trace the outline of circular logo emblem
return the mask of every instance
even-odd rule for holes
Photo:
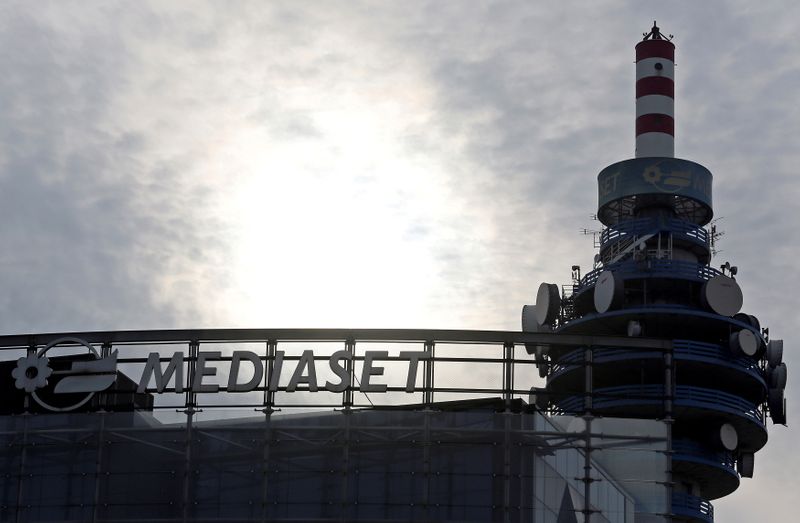
[[[32,352],[18,359],[17,365],[12,372],[16,387],[28,393],[39,405],[48,410],[56,412],[66,412],[75,410],[86,404],[95,394],[110,387],[116,381],[117,351],[103,358],[90,343],[75,337],[64,337],[49,343],[37,352]],[[52,359],[46,355],[54,348],[65,344],[83,346],[88,352],[87,357],[79,355],[70,358]]]
[[[644,181],[661,192],[670,193],[676,193],[691,186],[692,178],[691,172],[676,170],[667,162],[661,161],[646,167],[642,174],[642,177]]]

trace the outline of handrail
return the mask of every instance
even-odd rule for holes
[[[646,273],[651,276],[659,273],[664,276],[701,281],[705,281],[723,273],[718,270],[707,265],[680,260],[658,259],[652,259],[643,261],[628,260],[590,271],[581,279],[579,288],[591,286],[595,284],[600,274],[606,270],[611,270],[615,273],[625,274],[636,273]]]
[[[664,221],[660,221],[654,218],[639,218],[620,222],[611,227],[605,228],[600,235],[601,250],[608,243],[626,235],[638,235],[656,232],[662,230],[682,234],[696,240],[701,243],[707,245],[710,243],[710,235],[707,230],[691,222],[674,218],[671,218]]]
[[[749,373],[756,377],[763,382],[763,378],[760,371],[757,360],[750,357],[740,356],[734,356],[728,348],[724,346],[716,344],[686,340],[674,340],[674,353],[676,358],[714,363],[718,363],[721,361],[729,366],[736,367]]]
[[[680,492],[673,492],[672,499],[672,512],[676,515],[698,519],[707,523],[713,523],[714,519],[714,509],[712,504],[708,501],[699,497]]]
[[[721,468],[734,475],[738,475],[735,468],[735,459],[732,452],[726,451],[715,451],[693,441],[680,439],[673,441],[672,448],[675,460],[690,461],[697,463],[702,463]]]
[[[700,361],[720,365],[724,365],[747,373],[754,377],[766,386],[756,360],[742,356],[734,356],[727,347],[710,343],[688,340],[673,340],[674,356],[678,360]],[[598,348],[593,351],[593,363],[607,363],[615,361],[635,359],[660,358],[661,354],[657,352],[627,349],[623,348]],[[569,352],[558,358],[556,362],[551,365],[550,379],[581,366],[583,362],[585,348],[580,348]]]
[[[614,226],[603,229],[600,235],[600,240],[601,246],[619,237],[627,235],[636,235],[649,230],[655,226],[655,220],[648,218],[640,218],[617,223]]]
[[[692,407],[723,412],[742,417],[754,422],[763,428],[765,426],[763,414],[757,406],[738,396],[716,390],[690,386],[676,386],[675,391],[674,404],[679,407]],[[626,385],[598,389],[594,391],[593,407],[599,409],[643,405],[656,405],[664,401],[664,390],[662,385]],[[578,394],[556,401],[556,411],[566,413],[572,413],[581,412],[584,407],[584,394]]]
[[[336,342],[340,341],[379,342],[401,342],[418,343],[422,342],[480,344],[539,344],[561,346],[617,346],[640,347],[667,350],[671,347],[671,341],[662,339],[631,338],[619,336],[601,336],[509,331],[472,330],[404,329],[186,329],[182,330],[135,330],[75,332],[9,335],[0,336],[0,350],[42,346],[66,337],[77,338],[92,344],[136,345],[147,344],[219,343],[281,341]]]

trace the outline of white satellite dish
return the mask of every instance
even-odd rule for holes
[[[599,275],[594,288],[594,305],[597,312],[604,313],[610,309],[619,305],[622,299],[623,289],[622,280],[616,277],[612,271],[605,270]]]
[[[528,332],[535,333],[552,331],[548,326],[540,325],[536,317],[536,305],[524,305],[522,311],[522,328],[523,332]],[[547,353],[549,347],[545,345],[539,345],[531,343],[526,343],[525,347],[528,354],[535,354],[537,361],[541,359],[543,355]],[[539,368],[539,373],[541,377],[545,377],[547,373],[548,367],[546,364],[541,365],[536,363]]]
[[[737,461],[737,469],[740,475],[747,478],[752,478],[754,473],[754,453],[749,452],[747,453],[741,453]]]
[[[730,335],[729,344],[731,350],[734,355],[738,355],[742,354],[748,356],[753,356],[758,352],[759,342],[755,335],[749,329],[743,329],[740,331],[734,332]]]
[[[558,316],[561,304],[561,301],[558,286],[554,284],[542,283],[539,287],[537,294],[537,299],[535,307],[535,318],[539,325],[551,325]]]
[[[770,412],[770,416],[775,424],[786,424],[786,408],[784,394],[784,389],[772,388],[768,392],[768,405]]]
[[[741,309],[743,302],[743,295],[741,289],[735,280],[729,277],[721,275],[716,275],[705,283],[703,287],[701,296],[704,304],[715,313],[725,316],[733,316]]]
[[[545,378],[549,371],[549,364],[545,360],[545,356],[549,351],[549,346],[545,345],[535,345],[533,353],[537,361],[536,365],[538,368],[540,378]],[[528,351],[529,355],[532,352]],[[526,347],[527,350],[527,344]]]
[[[782,362],[783,352],[783,340],[779,340],[770,340],[767,346],[766,352],[766,356],[768,363],[770,367],[775,367]]]
[[[776,366],[768,368],[768,374],[769,384],[770,388],[781,389],[785,389],[787,382],[788,373],[786,363],[781,363]]]
[[[569,423],[566,428],[565,432],[575,434],[585,433],[586,429],[586,422],[583,418],[575,417]]]
[[[539,324],[536,318],[536,309],[535,305],[524,305],[522,309],[522,332],[539,332]]]
[[[738,445],[738,434],[734,426],[729,423],[725,423],[720,426],[719,433],[719,439],[723,447],[724,448],[729,451],[734,451]]]

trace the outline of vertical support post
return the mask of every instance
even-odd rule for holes
[[[424,361],[423,394],[424,414],[424,431],[422,440],[423,450],[423,475],[425,479],[425,496],[426,510],[428,510],[428,505],[430,498],[430,469],[431,429],[431,422],[430,418],[432,414],[431,410],[434,402],[435,364],[435,343],[431,339],[425,342],[424,349],[428,357]]]
[[[28,394],[26,394],[26,411],[22,414],[23,424],[23,429],[20,460],[18,474],[17,497],[15,516],[16,522],[27,521],[27,518],[23,517],[22,510],[22,506],[24,487],[25,468],[26,464],[28,442],[29,426],[29,419],[31,415],[27,410],[28,406]]]
[[[193,390],[192,386],[194,382],[196,370],[196,364],[199,352],[199,342],[195,340],[189,342],[189,350],[187,379],[187,383],[185,397],[185,408],[184,412],[186,416],[186,436],[183,481],[183,509],[182,514],[184,523],[188,522],[191,518],[189,510],[191,497],[190,488],[191,480],[192,450],[192,440],[193,416],[196,411],[196,394]]]
[[[503,346],[503,397],[506,411],[508,411],[513,397],[514,381],[514,369],[513,365],[514,361],[514,342],[506,342]]]
[[[539,481],[537,474],[538,469],[537,466],[537,460],[540,459],[538,455],[538,447],[533,447],[532,457],[530,462],[531,478],[531,483],[530,492],[534,492],[534,494],[531,510],[531,523],[542,523],[537,518],[537,510],[536,510],[538,501],[535,496],[537,492]],[[535,428],[535,422],[534,424],[534,430]]]
[[[424,361],[423,403],[426,409],[431,409],[434,399],[434,383],[435,349],[435,343],[431,340],[425,342],[425,352],[427,353],[427,357]]]
[[[275,410],[275,391],[270,390],[270,383],[275,367],[275,361],[277,350],[277,340],[268,340],[266,346],[265,368],[264,379],[264,397],[263,401],[265,414],[269,417]]]
[[[432,444],[431,435],[431,424],[430,419],[433,414],[432,411],[426,408],[423,412],[424,418],[423,451],[423,466],[424,490],[423,506],[425,507],[427,520],[430,504],[431,476],[431,448]]]
[[[672,504],[673,486],[672,467],[673,445],[672,438],[674,385],[675,383],[673,346],[671,342],[669,347],[664,353],[664,421],[666,425],[667,437],[666,445],[667,469],[665,472],[665,479],[666,513],[672,515]]]
[[[504,410],[502,414],[503,420],[503,507],[503,521],[507,523],[511,522],[511,487],[510,483],[511,479],[511,440],[510,436],[511,410],[511,401],[513,396],[514,382],[514,370],[513,366],[514,350],[514,342],[505,342],[503,346],[503,388]]]
[[[512,413],[509,408],[509,404],[507,401],[505,410],[501,415],[503,419],[504,432],[503,447],[503,521],[507,523],[511,522],[511,437],[511,421]]]
[[[29,414],[31,395],[30,393],[26,393],[24,397],[23,410],[24,414]],[[37,352],[35,344],[31,343],[28,347],[26,354],[26,356],[30,356],[35,354]]]
[[[195,380],[196,367],[199,351],[199,341],[189,341],[189,354],[186,361],[187,365],[187,381],[185,389],[185,408],[188,415],[190,416],[195,413],[196,401],[196,394],[193,390],[194,378]]]
[[[104,391],[97,394],[98,402],[98,406],[101,411],[104,411],[108,404],[108,393]],[[101,358],[106,358],[111,355],[112,344],[109,342],[104,342],[101,346],[100,354]]]
[[[349,378],[349,386],[343,391],[343,408],[348,412],[353,406],[353,388],[355,381],[355,355],[356,357],[355,339],[350,338],[345,341],[345,350],[352,356],[345,361],[345,370],[347,371]]]
[[[593,409],[593,353],[591,348],[587,347],[584,351],[584,369],[585,373],[584,394],[584,416],[591,416]]]
[[[355,514],[348,514],[349,503],[348,505],[349,488],[348,484],[350,480],[349,474],[351,457],[350,452],[350,448],[352,435],[351,432],[352,410],[348,408],[341,413],[344,417],[342,463],[341,478],[341,506],[340,521],[345,522],[357,519]]]
[[[261,521],[265,523],[271,520],[268,509],[269,503],[268,494],[269,496],[269,478],[270,456],[272,431],[271,428],[271,411],[266,411],[264,431],[263,435],[264,439],[262,455],[262,514]]]
[[[591,474],[592,467],[591,462],[592,440],[591,435],[593,415],[593,352],[591,347],[586,347],[584,351],[584,367],[585,375],[584,408],[585,434],[584,457],[584,476],[582,480],[584,484],[584,506],[582,511],[584,516],[584,523],[590,523],[592,512],[590,501],[591,495],[591,485],[593,481]]]
[[[100,416],[100,425],[97,437],[96,472],[95,470],[94,503],[92,518],[93,522],[97,521],[102,517],[99,513],[100,501],[100,492],[101,478],[103,470],[103,452],[106,412],[102,409],[96,413]]]
[[[264,439],[262,453],[262,514],[261,521],[265,523],[270,520],[269,509],[268,511],[269,501],[268,497],[269,491],[269,474],[272,431],[271,422],[271,414],[276,411],[275,406],[275,392],[270,390],[269,384],[274,370],[277,347],[277,340],[267,340],[266,347],[266,351],[264,381],[264,405],[265,423],[263,437]]]
[[[24,520],[23,515],[21,513],[24,488],[25,467],[26,463],[28,442],[29,425],[30,411],[30,394],[26,393],[24,399],[24,410],[22,415],[23,423],[23,434],[21,448],[19,469],[18,473],[16,509],[15,514],[15,520],[19,522]],[[32,342],[28,345],[27,354],[29,356],[36,353],[36,344]]]

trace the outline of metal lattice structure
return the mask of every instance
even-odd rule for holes
[[[710,266],[717,232],[704,229],[713,220],[711,171],[696,163],[674,157],[674,44],[655,26],[636,46],[636,157],[605,167],[598,176],[598,218],[602,225],[594,268],[559,295],[557,284],[541,284],[535,305],[523,308],[523,330],[571,335],[622,335],[633,341],[648,336],[672,340],[672,346],[663,359],[647,349],[586,348],[569,350],[557,346],[533,351],[550,362],[541,370],[547,381],[548,407],[557,413],[665,420],[671,426],[672,475],[668,485],[674,490],[672,519],[711,522],[714,510],[708,501],[730,494],[739,486],[740,477],[752,477],[755,453],[767,443],[767,418],[778,424],[786,424],[785,390],[787,371],[782,359],[783,341],[771,339],[755,316],[741,312],[744,297],[735,277],[739,269],[727,262],[718,268]]]

